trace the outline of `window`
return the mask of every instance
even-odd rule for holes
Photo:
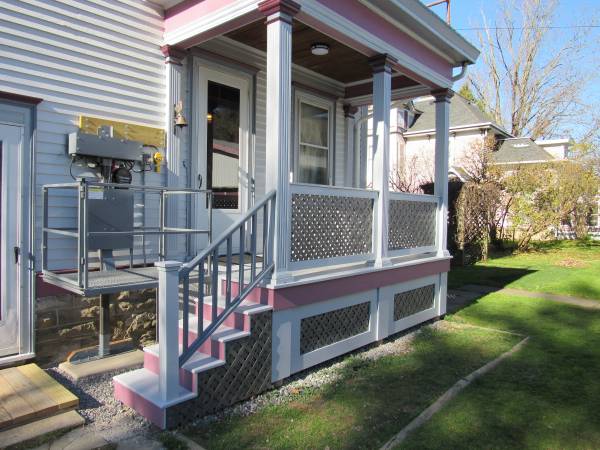
[[[301,95],[303,96],[298,96],[296,112],[297,122],[297,136],[296,181],[301,183],[320,184],[330,184],[332,149],[332,121],[333,103],[323,100]]]

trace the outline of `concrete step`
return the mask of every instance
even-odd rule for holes
[[[46,434],[61,431],[67,431],[84,425],[85,421],[76,411],[68,411],[49,417],[43,418],[27,424],[19,426],[0,432],[0,444],[3,448],[13,446],[19,444],[25,444]]]

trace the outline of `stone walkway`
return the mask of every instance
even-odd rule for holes
[[[448,312],[453,312],[483,296],[492,292],[524,297],[542,299],[576,306],[591,309],[600,309],[600,301],[593,300],[576,297],[538,292],[512,288],[504,288],[470,284],[462,286],[458,289],[449,290],[448,307]]]

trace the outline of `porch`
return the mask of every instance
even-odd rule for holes
[[[473,63],[477,52],[435,21],[423,5],[378,4],[367,7],[360,2],[268,1],[232,3],[218,8],[215,1],[185,2],[167,11],[164,53],[167,73],[167,136],[168,186],[192,188],[201,179],[221,204],[212,203],[214,235],[213,241],[191,240],[184,263],[162,258],[156,264],[159,295],[159,344],[146,349],[145,368],[115,377],[115,396],[163,428],[185,421],[186,409],[193,405],[194,415],[204,414],[259,392],[295,372],[427,320],[445,315],[448,254],[446,247],[448,152],[448,112],[454,67]],[[390,191],[391,160],[397,157],[390,144],[392,102],[430,93],[436,97],[435,194],[417,195]],[[209,207],[204,202],[189,203],[192,229]],[[409,9],[438,30],[416,40],[414,32],[427,29],[422,22],[407,18]],[[192,124],[185,132],[173,125],[177,104]],[[231,171],[216,155],[233,155],[238,175],[227,179]],[[355,127],[369,121],[372,134],[355,140]],[[414,31],[405,31],[399,24],[382,18],[389,13]],[[167,218],[177,222],[178,209],[167,210]],[[244,265],[234,266],[235,257],[244,255]]]

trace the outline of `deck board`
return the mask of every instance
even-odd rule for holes
[[[78,406],[78,398],[71,393],[52,378],[35,364],[29,364],[24,366],[0,370],[0,430],[9,427],[29,422],[33,420],[50,416],[59,412]]]

